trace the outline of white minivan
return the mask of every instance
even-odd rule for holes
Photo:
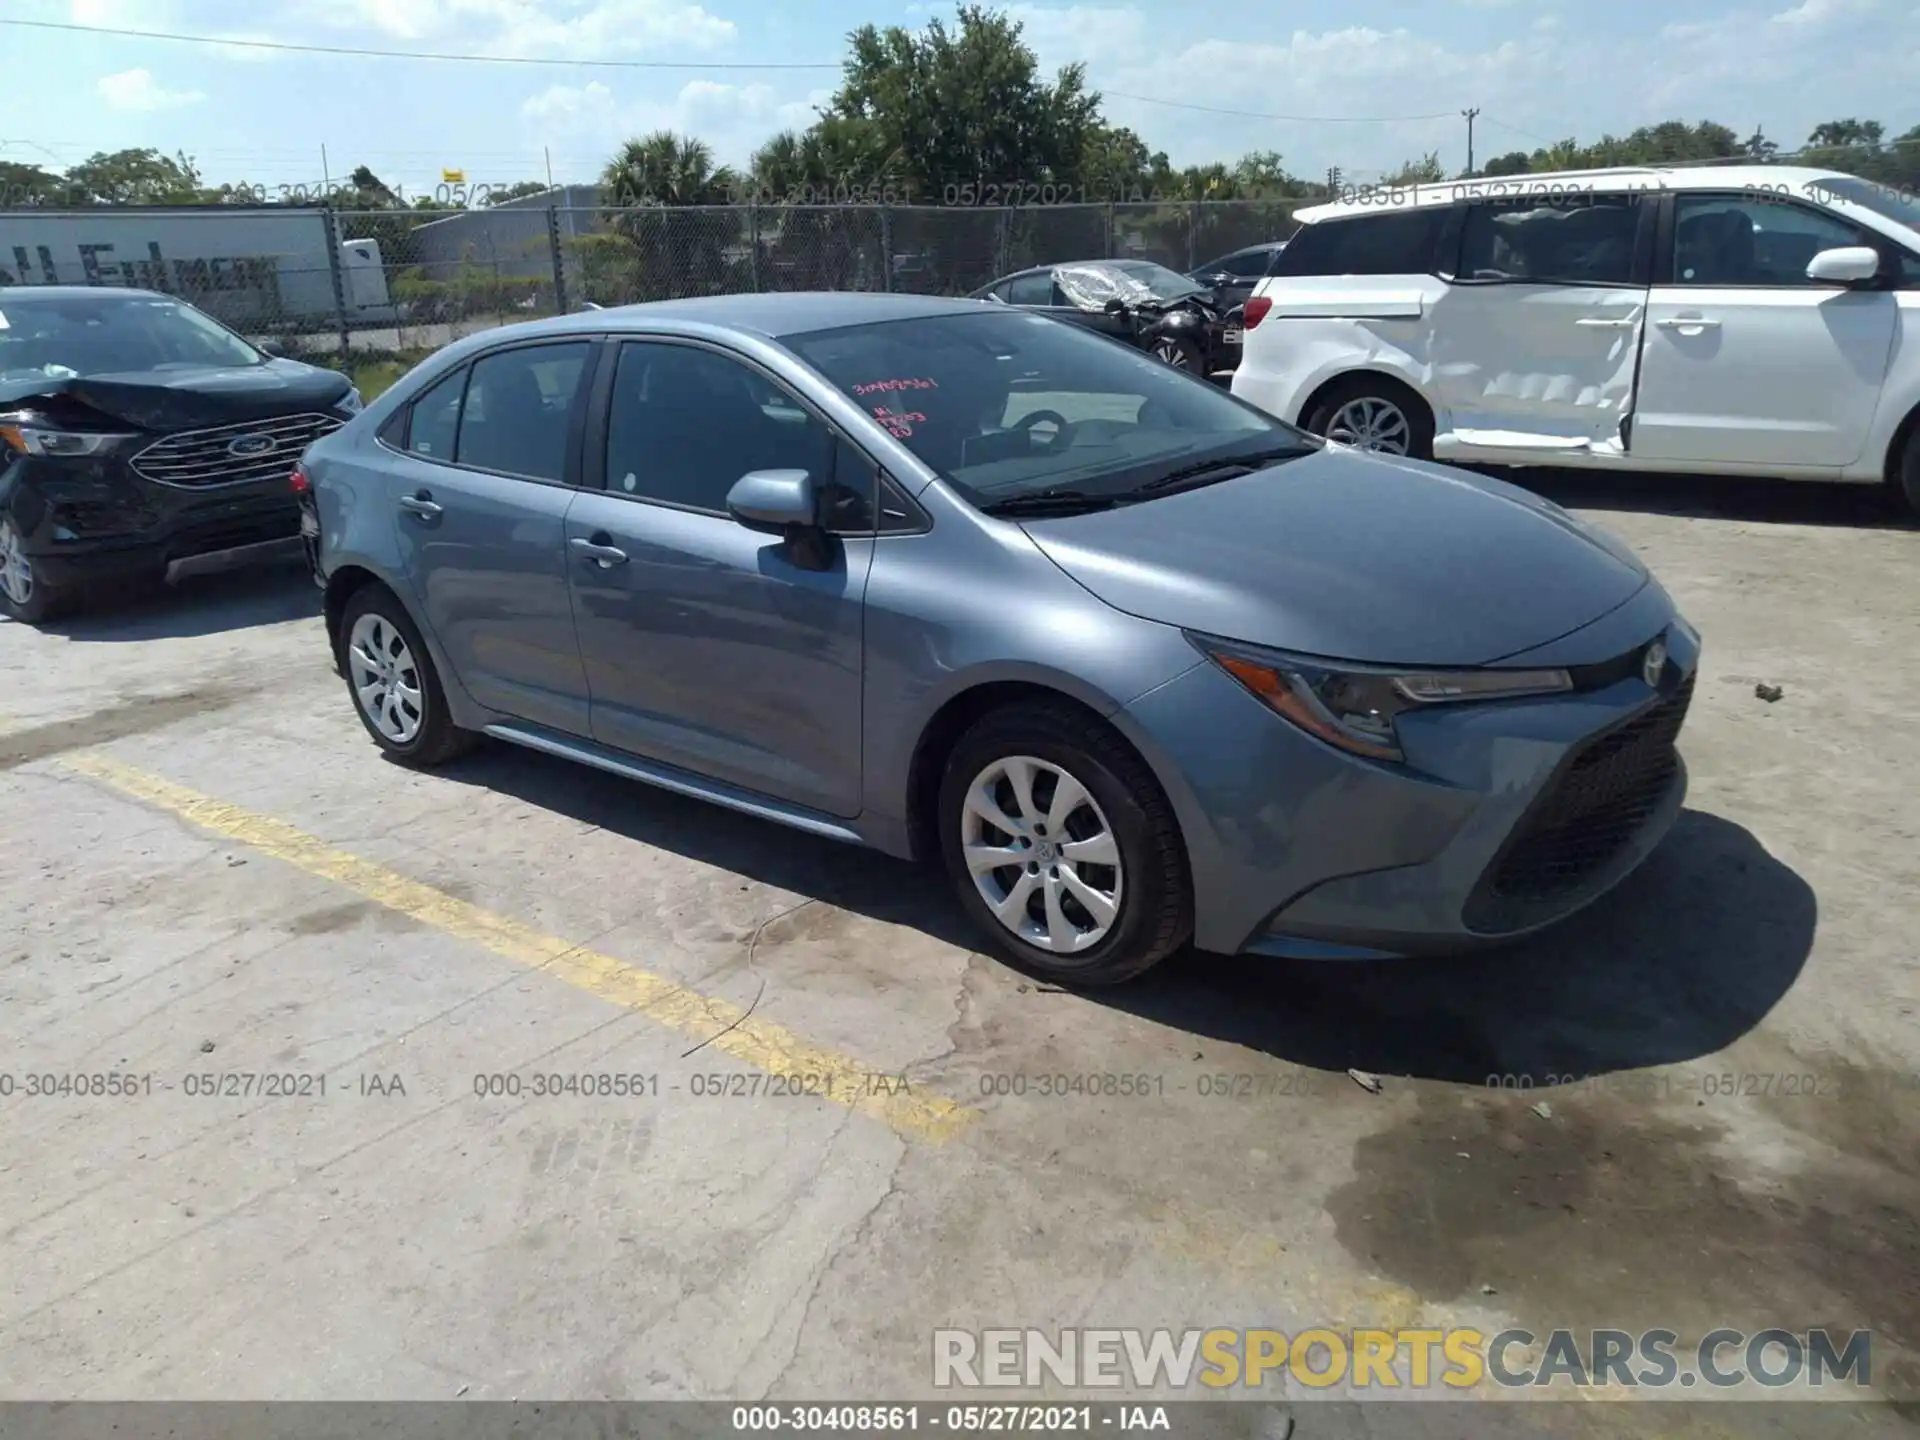
[[[1244,355],[1231,383],[1234,395],[1336,441],[1374,450],[1465,463],[1752,475],[1882,483],[1920,511],[1920,199],[1838,172],[1772,166],[1619,169],[1382,188],[1299,212],[1301,227],[1246,305]]]

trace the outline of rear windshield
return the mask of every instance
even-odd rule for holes
[[[0,295],[0,375],[11,377],[83,378],[97,375],[152,372],[193,367],[237,367],[264,364],[266,357],[237,335],[193,307],[166,298],[107,293],[101,295],[45,297],[11,291]]]

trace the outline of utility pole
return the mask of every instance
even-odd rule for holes
[[[1466,121],[1467,129],[1466,173],[1470,178],[1474,173],[1474,145],[1473,130],[1475,117],[1481,112],[1478,106],[1460,111]]]
[[[1341,178],[1341,171],[1337,166],[1328,168],[1327,176],[1328,194],[1330,200],[1337,200],[1338,196]]]
[[[323,178],[321,195],[326,196],[331,195],[330,176],[326,148],[323,143],[320,148]]]

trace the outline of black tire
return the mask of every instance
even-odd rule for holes
[[[1916,424],[1909,431],[1904,441],[1900,457],[1888,480],[1893,499],[1908,518],[1920,519],[1920,424]]]
[[[72,591],[49,585],[39,571],[39,567],[31,556],[23,556],[27,568],[28,588],[24,599],[15,599],[9,591],[5,576],[0,576],[0,612],[17,623],[37,626],[61,617],[71,609],[75,597]],[[17,544],[17,533],[10,519],[0,516],[0,525],[6,526],[6,536],[0,536],[0,545]]]
[[[439,765],[470,749],[480,737],[453,724],[443,688],[424,640],[404,606],[383,584],[368,584],[351,594],[341,616],[335,665],[345,680],[353,709],[368,733],[386,754],[410,767],[425,769]],[[403,742],[380,730],[362,702],[355,685],[354,671],[348,653],[357,624],[366,616],[375,616],[402,639],[410,662],[401,673],[412,673],[422,702],[419,727]]]
[[[1147,347],[1151,355],[1170,366],[1203,379],[1207,377],[1208,370],[1202,350],[1195,342],[1183,335],[1163,334],[1149,339]]]
[[[1018,968],[1049,981],[1075,987],[1100,987],[1132,980],[1182,946],[1192,934],[1193,906],[1187,855],[1170,805],[1145,763],[1107,724],[1070,703],[1032,702],[989,712],[965,732],[948,757],[936,806],[942,854],[964,909],[1001,955]],[[973,780],[996,761],[1021,755],[1059,767],[1083,787],[1108,823],[1121,860],[1118,910],[1103,939],[1067,958],[1021,939],[995,916],[969,871],[962,847],[963,808]]]
[[[1343,408],[1357,401],[1371,400],[1393,406],[1404,418],[1408,433],[1407,458],[1430,460],[1433,453],[1434,417],[1423,400],[1410,389],[1387,377],[1357,373],[1336,381],[1315,399],[1305,419],[1305,428],[1317,435],[1327,436],[1335,418]]]

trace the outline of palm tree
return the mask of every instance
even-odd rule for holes
[[[713,293],[728,287],[727,249],[739,246],[741,226],[738,211],[695,208],[732,206],[740,199],[738,179],[729,167],[715,165],[710,146],[696,138],[662,130],[626,141],[602,169],[601,186],[612,231],[632,244],[636,252],[635,300]]]

